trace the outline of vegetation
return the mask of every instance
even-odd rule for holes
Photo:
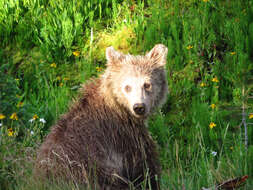
[[[149,120],[149,129],[159,145],[161,163],[163,167],[162,189],[201,189],[201,187],[210,187],[226,179],[246,175],[250,176],[246,184],[242,189],[253,189],[253,101],[253,7],[251,1],[233,0],[228,1],[206,0],[128,0],[124,1],[114,0],[79,1],[75,0],[0,0],[0,189],[29,189],[37,187],[37,189],[71,189],[66,184],[62,187],[35,182],[31,179],[33,162],[37,148],[53,123],[67,110],[68,105],[76,95],[80,85],[92,77],[98,76],[105,67],[105,48],[112,45],[118,50],[135,54],[143,53],[158,43],[162,43],[168,47],[168,79],[170,95],[165,106]]]

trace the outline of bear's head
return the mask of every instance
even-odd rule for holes
[[[129,54],[127,55],[121,53],[117,51],[112,47],[108,47],[106,50],[107,68],[103,76],[103,89],[107,92],[105,96],[110,96],[110,98],[106,97],[108,101],[112,101],[119,105],[130,113],[137,118],[146,118],[153,111],[159,106],[164,103],[168,92],[165,67],[168,48],[161,44],[158,44],[149,52],[145,55],[141,56],[142,55],[134,56]]]

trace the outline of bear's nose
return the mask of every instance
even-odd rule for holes
[[[143,103],[136,103],[135,105],[134,103],[133,109],[135,113],[139,115],[143,115],[145,112],[145,104]]]

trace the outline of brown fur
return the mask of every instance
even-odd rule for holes
[[[156,150],[156,146],[149,134],[144,123],[146,118],[135,118],[129,111],[120,94],[115,96],[115,92],[119,76],[123,68],[125,69],[136,64],[138,67],[133,68],[152,76],[154,80],[158,81],[161,91],[155,98],[153,107],[157,107],[166,96],[167,92],[167,84],[165,78],[164,68],[155,66],[147,63],[147,59],[132,56],[128,59],[122,58],[126,62],[119,65],[112,63],[108,60],[108,67],[103,76],[90,82],[84,86],[81,98],[70,108],[69,112],[62,116],[55,126],[52,127],[51,131],[40,148],[37,156],[36,173],[42,173],[48,176],[61,177],[85,184],[97,189],[107,189],[114,190],[135,188],[141,190],[141,184],[146,178],[150,179],[152,190],[159,189],[160,166],[158,160],[158,154]],[[112,61],[119,61],[119,56],[116,60],[110,59]]]

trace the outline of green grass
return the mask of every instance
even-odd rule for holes
[[[151,117],[149,121],[149,130],[159,146],[160,158],[163,168],[162,189],[201,189],[201,187],[210,187],[217,183],[233,177],[248,175],[249,179],[243,189],[253,189],[253,131],[250,116],[253,111],[253,9],[251,1],[232,0],[228,1],[204,0],[158,0],[134,1],[104,0],[83,2],[74,0],[33,0],[10,1],[0,0],[0,114],[5,116],[0,122],[0,189],[79,189],[79,187],[69,184],[54,185],[54,183],[42,184],[32,179],[32,167],[37,148],[53,123],[67,110],[68,106],[77,95],[81,84],[91,78],[99,75],[105,67],[105,48],[112,45],[117,49],[126,53],[139,54],[149,50],[157,43],[162,43],[169,48],[167,68],[170,96],[160,112]],[[243,121],[247,124],[248,145],[245,149],[245,137]],[[9,119],[13,112],[17,114],[18,120]],[[35,114],[40,117],[33,122],[29,122]],[[208,125],[212,122],[217,125],[211,129]],[[44,118],[45,124],[38,120]],[[215,157],[211,152],[218,152]]]

